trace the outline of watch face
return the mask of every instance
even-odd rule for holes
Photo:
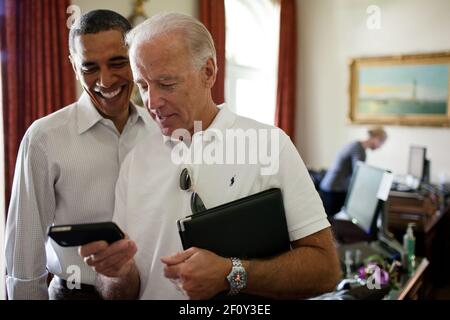
[[[246,275],[245,271],[237,270],[238,271],[234,272],[232,277],[231,282],[232,287],[234,287],[238,289],[243,289],[241,288],[245,287],[247,279],[246,280]]]

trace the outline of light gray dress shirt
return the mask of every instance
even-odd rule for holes
[[[84,92],[79,101],[33,123],[27,131],[21,143],[17,159],[13,186],[7,222],[6,237],[7,292],[10,299],[48,299],[47,282],[48,271],[67,280],[81,280],[81,284],[95,284],[95,272],[86,265],[78,254],[76,248],[63,248],[47,237],[47,228],[52,225],[111,221],[114,209],[114,191],[121,163],[139,139],[157,128],[146,109],[132,106],[128,120],[121,135],[111,120],[103,118],[93,105],[88,95]]]
[[[321,190],[328,192],[347,192],[349,187],[352,175],[356,167],[358,161],[364,162],[366,159],[366,152],[361,142],[359,140],[346,145],[340,150],[333,163],[328,170],[320,185]]]

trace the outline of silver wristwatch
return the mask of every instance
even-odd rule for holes
[[[230,291],[229,291],[228,295],[235,295],[237,294],[246,287],[247,283],[247,274],[245,268],[244,268],[240,259],[233,257],[232,259],[231,257],[232,265],[232,269],[230,273],[228,274],[227,279],[229,283],[230,287]]]

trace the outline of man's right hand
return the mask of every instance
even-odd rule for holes
[[[129,273],[133,269],[134,263],[133,258],[137,251],[137,247],[135,242],[128,239],[124,239],[115,242],[110,245],[104,241],[93,242],[79,247],[78,251],[81,257],[83,257],[86,264],[92,267],[94,271],[108,277],[114,278],[123,277]]]

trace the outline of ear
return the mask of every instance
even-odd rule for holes
[[[214,60],[210,57],[205,64],[202,71],[203,75],[204,81],[205,86],[210,89],[214,86],[216,80],[217,72],[217,68],[214,63]]]
[[[68,57],[70,61],[74,72],[77,80],[79,81],[80,80],[78,76],[78,73],[74,59],[71,54],[70,56],[69,54],[69,57]]]

